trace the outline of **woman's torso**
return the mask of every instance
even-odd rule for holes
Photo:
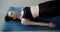
[[[50,17],[54,17],[57,16],[57,15],[60,11],[59,10],[60,8],[59,7],[60,7],[59,2],[56,1],[48,1],[48,2],[44,2],[44,3],[38,4],[38,8],[37,8],[38,13],[36,13],[36,10],[34,11],[34,13],[32,12],[33,10],[31,11],[31,8],[32,6],[31,7],[25,7],[23,10],[24,10],[24,15],[23,15],[23,18],[26,18],[31,20],[34,20],[34,16],[32,15],[35,14],[35,13],[39,15],[35,16],[35,19],[36,17],[44,17],[44,18],[50,18]],[[59,11],[57,12],[57,10]],[[36,8],[35,9],[36,9]],[[32,13],[33,13],[33,14]],[[56,14],[56,15],[55,14]]]

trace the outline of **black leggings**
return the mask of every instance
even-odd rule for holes
[[[58,7],[54,8],[46,8],[46,10],[44,9],[40,10],[40,17],[48,18],[57,17],[55,16],[60,16],[60,7],[56,8]]]
[[[39,9],[40,12],[39,13],[40,17],[48,18],[57,17],[55,16],[60,16],[60,4],[59,6],[58,2],[54,1],[50,1],[48,2],[47,2],[39,4],[40,11]]]

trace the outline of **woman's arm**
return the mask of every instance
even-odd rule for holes
[[[55,27],[56,25],[53,23],[49,23],[39,22],[35,22],[28,19],[23,18],[22,20],[21,18],[21,23],[24,25],[32,25],[43,26]]]

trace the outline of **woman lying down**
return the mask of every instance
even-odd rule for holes
[[[11,20],[9,19],[15,20],[16,18],[21,20],[21,23],[24,25],[33,25],[42,26],[46,26],[54,28],[56,27],[56,23],[52,23],[52,22],[47,23],[40,21],[39,22],[35,21],[35,18],[38,17],[48,18],[52,18],[58,16],[60,16],[60,6],[55,6],[59,4],[54,4],[57,2],[55,1],[49,1],[47,2],[46,2],[39,4],[35,6],[27,7],[23,8],[23,11],[21,13],[15,12],[17,11],[12,11],[8,12],[7,17],[6,15],[5,20]]]

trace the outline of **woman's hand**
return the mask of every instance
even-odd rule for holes
[[[51,22],[47,25],[50,27],[55,28],[56,26],[56,24]]]

